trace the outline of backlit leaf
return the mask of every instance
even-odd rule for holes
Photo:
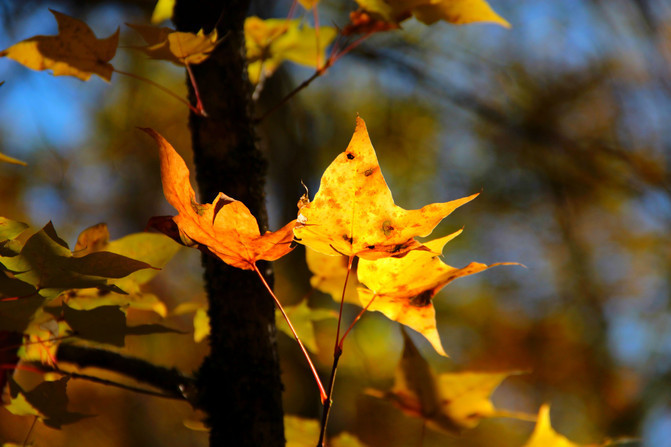
[[[318,192],[312,202],[301,205],[294,234],[299,242],[323,254],[332,255],[358,256],[365,259],[377,259],[390,256],[401,257],[413,249],[423,248],[422,244],[415,240],[414,236],[427,236],[440,221],[460,206],[474,199],[478,194],[448,202],[427,205],[418,210],[406,210],[395,205],[390,191],[383,177],[363,119],[357,117],[356,129],[348,148],[336,158],[323,174]]]
[[[303,300],[298,304],[294,306],[284,306],[285,311],[306,348],[312,352],[318,352],[318,347],[316,341],[313,324],[315,322],[331,318],[337,318],[337,313],[329,309],[315,309],[308,307],[307,300]],[[294,337],[288,325],[278,309],[276,309],[276,316],[277,328],[292,338]]]
[[[164,60],[172,62],[178,65],[191,64],[198,64],[206,60],[219,43],[216,27],[213,31],[206,35],[202,29],[197,34],[186,32],[181,32],[173,30],[169,28],[160,28],[146,25],[126,24],[141,35],[148,45],[140,47],[135,46],[131,47],[142,51],[148,55],[152,59]]]
[[[0,57],[8,57],[33,70],[42,70],[51,69],[54,76],[68,75],[87,81],[93,73],[109,82],[114,68],[109,62],[114,57],[118,44],[119,30],[109,37],[104,39],[98,39],[89,27],[84,22],[56,11],[50,10],[58,22],[59,34],[54,36],[37,36],[27,39],[8,48],[0,53]]]
[[[385,393],[370,389],[368,394],[389,399],[397,407],[408,415],[425,419],[428,426],[438,430],[445,431],[455,434],[465,429],[474,428],[483,417],[518,417],[515,413],[501,412],[493,407],[490,396],[499,384],[507,377],[518,372],[464,372],[436,374],[420,354],[408,336],[404,333],[405,345],[397,370],[394,384],[391,390]],[[529,415],[520,415],[527,419]]]
[[[244,27],[249,78],[252,84],[256,84],[263,78],[270,76],[284,60],[316,68],[324,61],[326,48],[331,44],[337,33],[336,29],[332,27],[320,27],[318,40],[315,30],[306,25],[299,19],[269,19],[265,20],[254,16],[246,18]]]
[[[0,217],[0,241],[11,239],[17,236],[29,227],[27,224],[2,217]]]
[[[550,417],[550,406],[544,403],[539,410],[537,422],[531,437],[523,447],[579,447],[579,445],[570,441],[565,437],[555,432],[551,426]]]
[[[373,261],[361,259],[357,268],[358,280],[369,288],[358,288],[360,305],[365,306],[373,299],[372,303],[367,309],[371,311],[379,311],[389,318],[405,325],[419,332],[427,338],[439,354],[446,355],[440,340],[436,325],[435,312],[432,299],[437,292],[457,278],[477,273],[497,265],[508,265],[512,263],[500,263],[489,265],[473,262],[462,268],[455,268],[443,263],[439,256],[447,242],[460,234],[462,230],[424,244],[430,251],[412,251],[402,258],[386,258]]]
[[[76,288],[98,287],[123,293],[119,288],[108,283],[108,278],[121,278],[141,269],[152,268],[149,264],[109,252],[98,252],[90,253],[82,257],[73,257],[66,243],[57,236],[52,224],[48,223],[44,228],[30,237],[23,247],[19,255],[12,257],[0,257],[0,263],[18,279],[38,288],[42,296],[51,297],[67,289]]]
[[[292,415],[285,415],[284,420],[284,426],[286,441],[287,439],[286,447],[314,447],[320,435],[320,423],[316,420],[303,418]],[[365,447],[365,445],[354,436],[346,432],[343,432],[337,436],[329,439],[327,443],[329,447]]]
[[[2,153],[0,153],[0,162],[4,162],[12,164],[16,164],[20,165],[27,166],[27,163]]]
[[[341,302],[343,286],[347,273],[348,258],[340,255],[336,256],[325,255],[306,247],[306,261],[309,269],[313,275],[310,279],[311,286],[317,290],[330,295],[337,302]],[[354,266],[348,278],[344,301],[358,305],[360,304],[357,288],[360,285],[356,276],[356,270]]]
[[[188,169],[184,161],[169,143],[159,134],[151,129],[142,129],[158,142],[161,162],[161,176],[166,200],[180,213],[172,219],[186,239],[201,245],[228,264],[238,268],[252,270],[257,260],[276,260],[292,250],[290,245],[293,237],[294,220],[275,232],[266,232],[261,236],[257,221],[244,204],[221,193],[217,196],[212,204],[201,204],[196,201],[194,191],[190,183]]]
[[[155,24],[160,23],[166,20],[170,20],[172,17],[176,0],[158,0],[152,14],[151,19],[151,23]]]
[[[481,22],[488,22],[495,23],[508,28],[510,24],[493,10],[486,0],[356,0],[361,9],[386,22],[399,23],[413,15],[420,21],[429,25],[441,20],[457,25]]]

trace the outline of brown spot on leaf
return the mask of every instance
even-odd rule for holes
[[[385,236],[389,236],[394,229],[395,228],[391,225],[391,221],[389,220],[385,220],[382,224],[382,230],[385,235]]]
[[[369,168],[364,171],[364,175],[367,176],[369,176],[373,174],[374,170],[373,168]]]
[[[425,307],[431,304],[431,299],[434,295],[433,290],[427,290],[423,292],[410,298],[410,305],[417,307]]]

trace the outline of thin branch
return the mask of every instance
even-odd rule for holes
[[[344,341],[345,339],[354,326],[368,309],[378,295],[374,293],[373,297],[368,303],[359,313],[355,318],[353,322],[352,322],[347,330],[343,335],[339,343],[340,348],[341,352],[343,347]]]
[[[164,393],[137,387],[90,375],[64,370],[56,366],[51,366],[40,364],[35,364],[42,372],[53,372],[69,376],[75,379],[79,379],[84,380],[133,392],[158,397],[185,401],[188,399],[181,393]]]
[[[126,356],[110,351],[67,344],[61,344],[57,352],[57,358],[59,362],[66,362],[74,364],[80,367],[94,367],[121,374],[140,382],[153,386],[169,395],[192,401],[191,393],[195,386],[193,378],[186,376],[175,368],[167,368],[156,365],[145,360]]]

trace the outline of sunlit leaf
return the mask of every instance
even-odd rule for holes
[[[363,10],[384,21],[394,23],[400,23],[413,15],[420,21],[429,25],[441,20],[457,25],[481,22],[489,22],[498,24],[505,27],[510,27],[509,23],[494,11],[486,0],[356,0]]]
[[[424,243],[430,251],[412,251],[402,258],[386,258],[373,261],[361,259],[357,268],[358,280],[369,288],[358,288],[360,305],[365,307],[372,299],[372,303],[367,309],[371,311],[379,311],[392,320],[397,321],[419,332],[427,338],[439,354],[446,355],[441,343],[436,324],[435,311],[432,300],[435,294],[448,284],[457,278],[474,274],[498,265],[511,265],[515,263],[500,263],[489,265],[473,262],[462,268],[454,268],[444,263],[439,256],[447,242],[460,234],[461,230],[447,236]]]
[[[158,0],[152,14],[151,19],[151,23],[156,24],[160,23],[166,20],[170,20],[172,17],[176,0]]]
[[[24,339],[24,343],[18,351],[18,356],[25,361],[34,361],[49,365],[55,365],[56,353],[59,342],[56,338],[66,335],[70,328],[64,321],[57,321],[53,316],[39,308],[32,317],[29,324],[23,332]]]
[[[191,64],[199,64],[206,60],[219,43],[216,27],[207,35],[201,29],[197,34],[186,32],[181,32],[173,30],[169,28],[160,28],[146,25],[126,24],[141,35],[148,45],[140,47],[136,46],[131,47],[142,51],[153,59],[170,61],[178,65]]]
[[[42,70],[51,69],[54,76],[68,75],[87,81],[93,73],[109,82],[114,68],[109,62],[114,57],[118,44],[119,30],[109,37],[104,39],[98,39],[89,27],[84,22],[56,11],[50,10],[58,22],[59,33],[55,36],[37,36],[27,39],[8,48],[0,53],[0,57],[8,57],[33,70]]]
[[[2,153],[0,153],[0,162],[4,162],[12,164],[16,164],[20,165],[27,166],[27,163]]]
[[[317,290],[330,295],[336,302],[340,302],[347,272],[348,258],[340,255],[336,256],[325,255],[306,247],[306,261],[309,269],[313,275],[310,279],[311,286]],[[358,305],[360,303],[357,290],[359,283],[356,276],[356,270],[354,267],[348,278],[344,301]]]
[[[312,352],[318,352],[318,347],[316,341],[313,324],[315,322],[331,318],[337,318],[337,312],[327,309],[315,309],[308,307],[307,300],[303,300],[298,304],[294,306],[284,306],[285,311],[289,317],[295,329],[306,348]],[[294,337],[288,325],[277,308],[276,315],[277,328],[292,338]]]
[[[249,80],[254,84],[258,83],[261,78],[270,76],[284,60],[288,60],[299,64],[317,68],[318,64],[324,62],[326,48],[330,45],[337,33],[336,29],[332,27],[320,27],[318,40],[315,29],[306,25],[299,19],[268,19],[264,20],[253,16],[246,18],[244,27],[248,65]]]
[[[15,221],[4,217],[0,217],[0,241],[11,239],[17,236],[30,226],[22,222]]]
[[[284,426],[286,441],[287,439],[286,447],[314,447],[320,435],[320,423],[316,420],[303,418],[292,415],[285,415],[284,420]],[[354,436],[345,431],[337,436],[329,439],[328,444],[329,447],[365,447],[365,445]]]
[[[193,320],[194,330],[194,341],[198,343],[205,339],[210,333],[210,321],[206,309],[201,308],[196,310]]]
[[[169,143],[160,135],[152,129],[142,129],[158,142],[161,162],[161,175],[164,194],[167,200],[179,213],[173,220],[186,240],[194,241],[207,249],[226,263],[238,268],[252,270],[257,260],[276,260],[292,250],[294,220],[275,232],[266,232],[261,236],[257,221],[244,204],[221,193],[217,196],[212,204],[201,204],[196,201],[194,191],[190,183],[188,169],[184,161]]]
[[[30,391],[26,391],[10,377],[9,381],[10,393],[14,410],[26,414],[38,415],[46,426],[59,429],[63,425],[73,423],[90,416],[85,414],[69,412],[67,409],[68,403],[68,398],[66,392],[67,384],[69,377],[65,376],[58,380],[42,382]]]
[[[300,205],[297,223],[294,233],[299,242],[323,254],[333,255],[358,256],[365,259],[377,259],[390,256],[401,257],[413,249],[423,248],[422,244],[415,240],[414,236],[427,236],[440,221],[460,206],[474,199],[478,194],[449,202],[429,204],[418,210],[406,210],[395,205],[390,191],[383,177],[363,119],[357,117],[357,127],[348,148],[335,159],[323,174],[318,192],[312,202]]]
[[[210,324],[209,317],[207,313],[207,303],[196,301],[190,301],[188,302],[180,303],[172,312],[173,316],[182,315],[190,313],[194,313],[193,321],[194,329],[194,341],[198,343],[205,339],[210,333]]]
[[[404,332],[405,343],[403,353],[398,366],[393,387],[385,393],[374,390],[367,391],[370,395],[387,398],[402,411],[411,416],[425,419],[428,426],[438,430],[456,433],[476,426],[483,417],[516,417],[521,416],[528,420],[528,415],[509,412],[501,412],[495,408],[489,397],[506,377],[519,372],[510,371],[504,372],[463,372],[436,374],[419,352],[411,340]]]

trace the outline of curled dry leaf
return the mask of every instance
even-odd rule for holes
[[[295,221],[290,222],[278,231],[261,234],[256,220],[247,207],[241,202],[220,193],[211,204],[201,204],[196,201],[195,193],[190,183],[189,171],[184,161],[171,145],[162,136],[152,129],[141,129],[154,138],[159,147],[161,166],[161,175],[164,194],[168,202],[178,211],[178,215],[172,218],[179,230],[181,240],[190,240],[207,249],[228,264],[241,269],[254,270],[254,263],[259,260],[273,261],[283,256],[292,250],[293,229]]]
[[[462,268],[451,267],[443,262],[439,256],[446,243],[460,234],[462,230],[424,244],[430,251],[412,251],[402,258],[388,258],[372,261],[361,259],[357,271],[359,281],[369,288],[358,288],[360,302],[363,307],[373,300],[368,310],[381,312],[389,318],[411,328],[425,336],[439,354],[446,356],[437,330],[435,312],[432,299],[438,291],[457,278],[474,274],[498,265],[515,265],[515,263],[498,263],[489,265],[473,262]]]
[[[0,53],[0,57],[8,57],[33,70],[42,70],[51,69],[54,76],[68,75],[87,81],[93,73],[109,82],[114,68],[109,62],[115,55],[118,44],[119,30],[105,39],[98,39],[86,23],[56,11],[50,10],[57,20],[59,32],[56,36],[35,36],[13,45]]]
[[[347,149],[336,158],[323,174],[319,190],[311,203],[300,202],[299,214],[295,231],[296,240],[318,252],[329,255],[357,256],[372,260],[391,256],[402,257],[410,251],[421,248],[428,250],[413,237],[429,235],[437,224],[458,207],[474,199],[478,194],[444,203],[429,204],[418,210],[406,210],[395,205],[390,191],[385,181],[363,120],[357,116],[356,129]]]

